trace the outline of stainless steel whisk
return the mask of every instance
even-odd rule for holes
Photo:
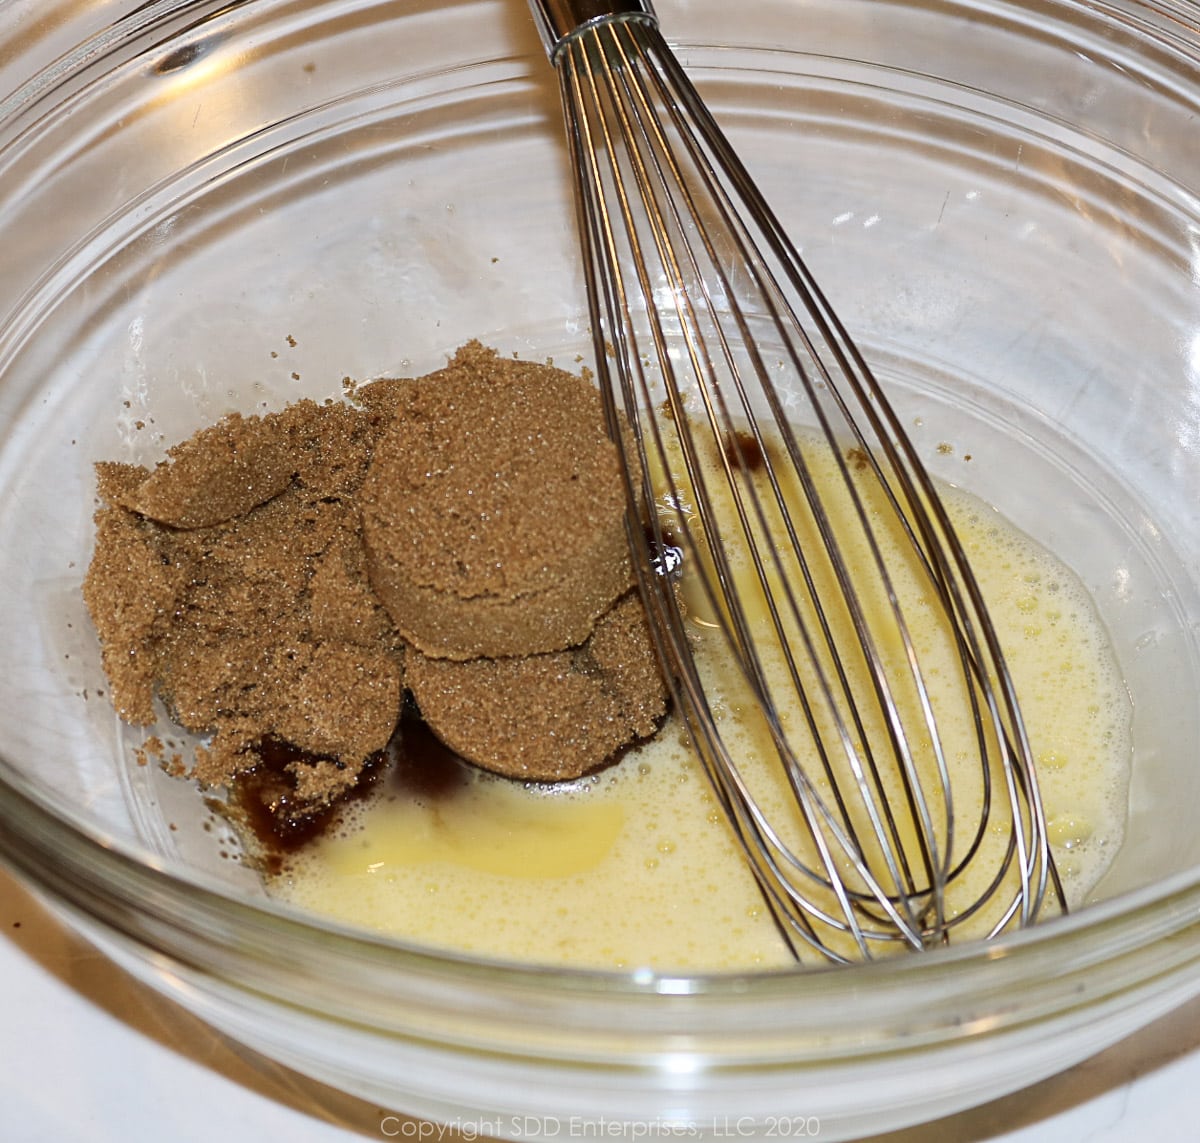
[[[624,450],[630,526],[641,588],[674,692],[713,790],[781,933],[796,957],[849,961],[942,944],[958,929],[986,937],[1033,921],[1049,902],[1065,909],[1025,726],[997,635],[944,503],[878,382],[663,39],[649,0],[529,0],[559,81],[576,177],[577,205],[598,371],[614,438],[627,421],[637,448]]]

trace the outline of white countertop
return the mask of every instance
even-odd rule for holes
[[[8,1143],[235,1143],[245,1140],[279,1140],[283,1143],[346,1143],[351,1140],[395,1138],[440,1143],[451,1136],[309,1081],[233,1044],[167,1000],[140,985],[54,921],[17,883],[0,871],[0,1139]],[[873,1137],[873,1143],[1038,1143],[1191,1143],[1200,1137],[1200,999],[1072,1071],[984,1107],[924,1127]]]

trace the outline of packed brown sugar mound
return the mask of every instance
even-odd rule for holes
[[[415,694],[432,729],[465,758],[501,773],[529,780],[558,780],[591,770],[661,724],[668,703],[640,604],[628,591],[631,575],[623,529],[623,499],[613,447],[604,436],[596,393],[587,381],[548,367],[505,360],[473,342],[429,378],[380,382],[361,390],[359,406],[303,401],[263,417],[229,416],[174,447],[154,469],[119,463],[99,464],[95,551],[84,585],[115,707],[132,724],[154,723],[158,699],[187,731],[209,737],[192,771],[205,785],[228,785],[286,746],[289,796],[305,807],[331,803],[352,789],[392,738],[407,694]]]
[[[408,661],[408,682],[424,719],[438,736],[455,751],[485,767],[518,778],[554,781],[576,778],[596,768],[629,742],[652,736],[663,716],[667,701],[639,596],[631,591],[599,619],[587,641],[577,647],[529,656],[461,661],[433,658],[411,651]]]
[[[502,358],[475,342],[460,349],[446,369],[396,387],[394,416],[375,453],[362,495],[363,524],[372,584],[405,638],[428,656],[463,660],[561,650],[586,641],[597,620],[633,583],[624,524],[625,502],[616,449],[605,433],[597,390],[586,380],[555,368]]]

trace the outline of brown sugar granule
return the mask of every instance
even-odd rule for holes
[[[600,619],[588,641],[576,648],[524,657],[462,661],[432,658],[410,651],[407,680],[422,716],[437,736],[461,755],[494,772],[523,780],[554,781],[575,778],[603,764],[624,746],[653,735],[666,714],[668,702],[639,596],[631,591]]]
[[[166,750],[165,745],[158,736],[149,736],[141,746],[135,750],[135,759],[138,765],[143,767],[149,765],[152,758],[162,759]]]
[[[625,502],[616,448],[605,434],[598,393],[586,380],[552,367],[506,359],[474,342],[460,349],[445,369],[418,379],[400,382],[386,392],[396,407],[389,431],[381,438],[360,496],[370,581],[404,637],[426,655],[459,659],[519,655],[557,650],[584,642],[597,619],[633,583],[624,524]]]
[[[207,785],[224,784],[259,761],[255,745],[270,735],[285,739],[298,749],[291,773],[300,799],[329,800],[353,785],[364,764],[387,745],[398,716],[403,692],[403,644],[367,584],[355,493],[365,473],[382,418],[371,411],[305,401],[261,418],[227,417],[168,452],[168,459],[152,471],[127,464],[101,464],[97,470],[100,499],[95,550],[83,594],[100,636],[104,663],[118,712],[131,723],[150,724],[155,720],[154,698],[160,696],[180,726],[212,737],[196,757],[194,774]]]

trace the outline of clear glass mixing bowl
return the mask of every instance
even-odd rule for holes
[[[161,0],[88,10],[47,40],[6,27],[0,127],[0,646],[0,856],[114,959],[214,1025],[266,1055],[384,1106],[516,1138],[554,1137],[596,1121],[697,1137],[807,1130],[829,1140],[911,1123],[999,1095],[1081,1060],[1200,991],[1200,837],[1193,820],[1200,784],[1200,528],[1193,491],[1200,486],[1200,34],[1195,8],[1179,1],[931,0],[661,0],[663,26],[885,382],[938,475],[976,491],[1075,568],[1092,590],[1124,668],[1135,711],[1135,765],[1127,841],[1092,904],[1064,920],[991,944],[846,970],[719,977],[548,970],[446,955],[327,925],[267,901],[188,785],[136,764],[137,739],[113,719],[78,586],[90,554],[95,460],[146,460],[222,413],[339,394],[342,379],[428,369],[470,336],[536,358],[590,353],[555,83],[521,0]]]

